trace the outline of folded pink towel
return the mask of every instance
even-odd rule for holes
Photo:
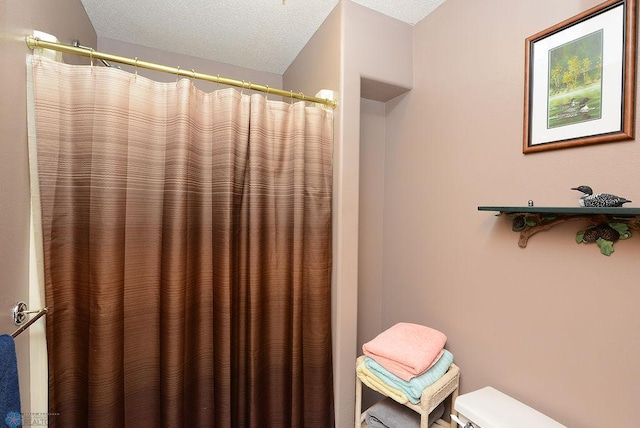
[[[398,323],[381,333],[373,339],[362,346],[363,353],[373,359],[383,367],[403,380],[408,381],[424,372],[434,364],[441,355],[447,338],[443,333],[430,327],[409,323]]]

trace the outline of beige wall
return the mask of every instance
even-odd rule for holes
[[[345,160],[341,135],[344,121],[341,77],[342,61],[341,51],[343,32],[343,10],[339,5],[331,13],[285,72],[283,76],[283,88],[290,88],[313,94],[320,89],[330,89],[334,91],[334,98],[339,101],[339,106],[334,112],[334,139],[333,194],[334,201],[333,216],[333,246],[332,301],[334,397],[337,426],[353,420],[353,406],[349,406],[354,379],[348,366],[353,354],[351,345],[355,340],[356,328],[355,311],[351,310],[356,303],[355,288],[341,285],[352,283],[354,276],[353,250],[354,238],[348,232],[344,233],[347,222],[353,229],[354,221],[352,200],[346,196],[343,177]],[[357,226],[357,216],[355,220]]]
[[[177,53],[147,47],[107,38],[99,37],[97,46],[97,50],[108,53],[131,58],[137,57],[143,60],[160,64],[189,70],[193,69],[198,72],[239,80],[244,80],[248,83],[254,83],[264,85],[268,85],[273,88],[282,88],[282,76],[273,73],[263,72]],[[138,74],[157,81],[166,82],[176,81],[176,76],[161,72],[139,68]],[[215,83],[202,80],[192,80],[195,86],[203,91],[208,92],[225,87]],[[120,65],[122,69],[131,72],[136,72],[135,67]],[[282,99],[279,97],[271,96],[270,99]]]
[[[380,332],[382,327],[382,302],[383,234],[385,139],[385,103],[362,98],[360,106],[360,144],[359,181],[359,224],[358,247],[358,317],[357,348],[361,349],[362,345]]]
[[[29,184],[27,146],[26,97],[26,55],[30,52],[24,40],[25,36],[37,30],[56,35],[60,41],[70,44],[73,39],[80,38],[88,44],[96,44],[96,35],[79,0],[61,0],[57,1],[33,0],[16,1],[12,0],[0,0],[0,85],[2,96],[0,100],[0,150],[2,157],[0,172],[0,235],[2,242],[0,249],[0,333],[9,333],[15,329],[11,317],[11,309],[19,299],[28,302]],[[23,413],[30,411],[29,388],[30,380],[28,334],[22,334],[16,340]],[[75,62],[76,58],[65,58],[69,62]],[[34,411],[46,411],[46,409],[34,409]]]
[[[380,294],[380,284],[367,284],[375,289],[368,294],[359,293],[359,260],[358,245],[359,233],[360,125],[361,81],[368,97],[387,100],[390,94],[398,94],[411,87],[412,73],[412,30],[410,26],[349,1],[341,1],[311,40],[284,74],[284,86],[311,92],[320,88],[338,90],[337,97],[339,105],[335,112],[334,129],[334,262],[333,283],[334,383],[336,411],[336,427],[346,427],[354,425],[355,358],[360,352],[358,344],[358,298],[378,300]],[[367,255],[366,264],[376,258],[376,253]],[[369,331],[379,331],[376,326],[369,326]],[[373,319],[380,317],[379,312],[372,315]],[[382,233],[380,229],[373,233]]]
[[[385,145],[385,103],[362,98],[360,109],[359,211],[358,260],[358,290],[357,349],[358,353],[364,343],[370,340],[382,331],[382,303],[383,243],[384,182]],[[361,408],[367,408],[379,400],[381,396],[368,388],[364,388]]]
[[[620,194],[640,203],[640,145],[634,141],[522,155],[524,39],[597,4],[600,0],[482,1],[448,0],[414,28],[414,90],[387,103],[386,128],[383,296],[383,327],[399,321],[417,322],[437,328],[448,334],[448,345],[461,369],[462,393],[490,384],[571,427],[636,426],[640,379],[637,363],[640,353],[639,278],[640,235],[616,244],[612,257],[602,256],[595,245],[575,245],[575,234],[582,225],[572,222],[534,236],[525,250],[520,248],[507,220],[476,209],[480,205],[525,205],[530,198],[539,206],[576,206],[578,194],[569,188],[586,183],[598,190]]]
[[[384,179],[386,162],[381,151],[384,145],[378,132],[386,130],[385,124],[381,122],[379,106],[373,100],[386,101],[391,94],[402,93],[412,86],[413,75],[412,60],[412,27],[406,24],[373,11],[350,1],[343,1],[344,19],[344,34],[342,47],[343,63],[342,77],[343,91],[341,110],[344,126],[341,138],[344,157],[342,183],[349,208],[343,221],[350,235],[343,234],[337,238],[351,244],[350,252],[343,255],[356,270],[348,282],[342,282],[341,286],[352,290],[357,301],[351,306],[341,308],[358,314],[353,325],[339,327],[344,328],[357,328],[357,334],[348,345],[350,359],[345,359],[344,375],[349,374],[349,388],[344,390],[344,395],[349,395],[349,420],[341,413],[337,427],[346,427],[353,423],[354,382],[355,358],[362,353],[361,344],[380,332],[384,314],[375,305],[384,297],[380,293],[384,284],[381,280],[381,249],[383,226],[380,217],[376,217],[376,211],[382,209],[385,196],[379,185]],[[361,100],[365,95],[369,100]],[[365,399],[370,398],[370,394],[366,394]]]

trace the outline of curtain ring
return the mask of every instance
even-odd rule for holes
[[[290,90],[290,105],[294,104],[293,103],[293,92],[294,91]]]
[[[40,38],[38,37],[33,37],[34,45],[33,51],[38,53],[38,58],[41,58],[42,52],[42,51],[39,47]]]
[[[220,76],[218,73],[217,77],[217,81],[216,92],[219,89],[220,85]]]
[[[267,95],[265,97],[265,101],[268,101],[269,92],[270,90],[269,85],[266,85],[266,93]]]
[[[193,81],[194,80],[196,79],[196,73],[194,69],[191,69]]]
[[[135,70],[134,81],[137,81],[138,71],[138,57],[136,57],[134,58],[135,64],[134,62]]]
[[[244,93],[245,84],[245,80],[242,80],[241,95],[245,94]]]
[[[94,50],[92,47],[90,50],[90,64],[93,69],[94,62],[93,64],[93,54]]]
[[[178,66],[176,70],[177,70],[176,73],[176,85],[177,85],[179,80],[180,66]]]

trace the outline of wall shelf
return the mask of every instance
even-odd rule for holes
[[[538,232],[550,229],[559,224],[569,221],[581,220],[589,224],[586,228],[578,232],[576,236],[576,243],[583,243],[596,242],[602,254],[609,256],[613,251],[613,244],[620,239],[628,239],[632,234],[632,230],[640,230],[640,208],[611,207],[607,208],[593,207],[537,207],[479,206],[477,210],[498,212],[497,216],[506,215],[512,222],[512,230],[520,233],[518,244],[521,248],[525,248],[530,237]]]

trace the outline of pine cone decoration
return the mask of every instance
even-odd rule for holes
[[[585,230],[583,238],[584,242],[594,242],[601,238],[608,241],[615,242],[619,240],[620,236],[619,232],[612,228],[606,223],[603,223],[596,226],[592,226]]]
[[[607,224],[603,223],[597,226],[598,231],[599,229],[600,238],[613,242],[615,242],[619,240],[620,236],[619,232],[612,228]]]
[[[524,216],[518,216],[512,219],[512,231],[518,232],[523,230],[526,226],[526,221]]]
[[[595,242],[600,236],[600,232],[598,228],[599,227],[593,226],[591,227],[590,227],[585,230],[583,238],[584,242]]]

